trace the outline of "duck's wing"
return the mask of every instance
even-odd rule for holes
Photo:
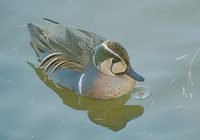
[[[61,68],[63,68],[80,71],[85,68],[91,58],[91,52],[93,47],[98,45],[102,43],[102,42],[106,40],[102,37],[93,33],[80,29],[70,27],[62,25],[58,23],[56,23],[52,26],[45,28],[29,23],[28,26],[29,31],[32,39],[30,43],[39,59],[41,62],[39,66],[44,66],[46,71],[50,70],[48,69],[53,69],[52,73]]]

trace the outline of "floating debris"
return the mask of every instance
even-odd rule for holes
[[[153,106],[154,102],[153,100],[150,105]]]
[[[187,90],[189,91],[187,91],[190,97],[193,98],[192,91],[193,93],[193,87],[194,83],[192,77],[192,67],[195,60],[200,53],[200,48],[193,56],[190,62],[188,72],[188,83],[187,87],[188,85]]]
[[[185,111],[193,109],[193,107],[185,107],[183,110]]]
[[[176,81],[176,78],[175,78],[171,80],[169,84],[171,85],[172,84]]]
[[[186,54],[182,56],[175,59],[178,61],[188,56],[187,54]]]
[[[2,77],[0,77],[0,82],[6,82],[11,84],[15,84],[15,82],[4,78]]]
[[[193,107],[189,107],[181,105],[177,106],[171,107],[166,107],[165,110],[177,110],[182,109],[180,110],[185,111],[193,109]]]
[[[183,95],[186,99],[187,95],[185,89],[185,87],[183,85],[182,92]]]
[[[181,109],[186,108],[182,105],[178,106],[170,107],[165,108],[165,110],[172,110],[177,109]]]

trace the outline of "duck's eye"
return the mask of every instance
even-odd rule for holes
[[[121,60],[122,61],[117,62],[112,64],[111,69],[112,73],[117,74],[119,74],[125,72],[127,68],[127,66],[125,62]]]
[[[96,49],[92,50],[92,55],[94,55],[94,54],[96,50],[94,50]]]

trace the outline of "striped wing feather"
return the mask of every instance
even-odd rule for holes
[[[44,70],[47,71],[51,70],[50,75],[61,68],[65,68],[71,70],[82,71],[88,63],[91,58],[91,51],[93,47],[102,43],[102,42],[106,40],[102,37],[93,33],[80,29],[78,29],[66,26],[60,24],[56,24],[52,26],[47,28],[43,28],[29,23],[28,26],[29,31],[32,39],[30,43],[36,54],[40,60],[42,60],[39,66],[40,67],[44,67]]]

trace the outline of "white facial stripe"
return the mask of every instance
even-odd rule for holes
[[[106,42],[103,42],[103,45],[105,48],[106,49],[110,52],[115,55],[121,59],[123,59],[121,57],[109,48],[107,46]]]
[[[114,63],[111,69],[114,74],[115,72],[115,74],[124,72],[127,68],[127,65],[121,61],[120,62]]]
[[[114,75],[111,71],[110,69],[112,65],[112,62],[113,58],[110,58],[105,60],[100,64],[99,68],[100,66],[100,71],[104,73],[105,74],[112,76],[114,76]]]
[[[109,48],[108,47],[106,43],[106,42],[107,41],[103,42],[103,45],[105,48],[106,49],[110,52],[115,55],[119,58],[120,58],[121,61],[126,65],[125,61],[116,53]]]

